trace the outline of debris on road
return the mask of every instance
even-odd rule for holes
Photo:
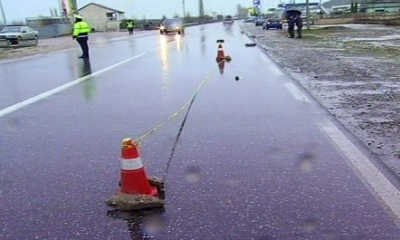
[[[254,43],[246,43],[245,46],[248,47],[254,47],[258,44]]]

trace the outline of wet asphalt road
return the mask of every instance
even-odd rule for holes
[[[147,234],[163,240],[176,239],[319,239],[380,239],[391,240],[399,239],[400,231],[394,220],[372,194],[349,166],[344,158],[317,126],[329,117],[316,104],[297,100],[284,86],[292,81],[255,48],[245,48],[246,38],[236,26],[228,30],[218,23],[201,27],[188,28],[185,37],[152,35],[127,41],[120,41],[93,47],[90,63],[75,58],[80,52],[67,52],[1,65],[0,98],[1,109],[139,54],[144,55],[45,99],[0,118],[0,204],[2,208],[0,234],[0,239],[148,239],[142,235]],[[126,136],[137,137],[168,117],[191,97],[197,84],[212,71],[210,81],[200,93],[193,107],[168,174],[163,229],[159,231],[155,216],[148,213],[126,214],[112,212],[103,202],[118,190],[120,141]],[[144,141],[141,152],[147,171],[152,175],[161,176],[183,117],[181,116]],[[216,40],[220,38],[225,39],[224,50],[233,58],[221,75],[215,61],[217,47]],[[236,75],[243,77],[238,81],[233,80]]]

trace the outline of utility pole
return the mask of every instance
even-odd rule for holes
[[[183,14],[183,20],[185,21],[186,12],[185,7],[185,0],[182,0]]]
[[[203,0],[199,0],[199,14],[200,22],[202,22],[204,17],[204,7]]]
[[[6,27],[7,23],[6,18],[2,2],[2,0],[0,0],[0,8],[3,20],[3,25],[5,25]]]
[[[306,20],[307,22],[306,25],[307,23],[306,27],[307,25],[307,30],[310,30],[310,13],[309,4],[309,0],[306,0]]]

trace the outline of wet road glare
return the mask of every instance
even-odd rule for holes
[[[0,196],[1,216],[0,239],[160,239],[164,240],[189,239],[250,239],[261,240],[284,239],[351,239],[398,240],[400,235],[397,219],[369,188],[319,126],[331,119],[309,96],[300,94],[290,78],[256,48],[246,48],[249,39],[241,33],[237,22],[231,28],[220,23],[187,28],[185,36],[173,35],[162,36],[153,35],[105,44],[92,49],[92,58],[86,62],[76,58],[79,52],[66,52],[0,65],[0,110],[82,77],[88,78],[0,117]],[[198,84],[208,76],[209,80],[198,94],[175,152],[167,177],[165,208],[131,213],[114,211],[106,206],[104,201],[117,191],[120,171],[119,157],[121,140],[126,137],[136,138],[166,119],[192,97]],[[183,119],[183,114],[143,141],[140,154],[148,174],[162,177],[177,134]],[[216,63],[217,39],[225,39],[224,51],[233,58],[221,68]]]

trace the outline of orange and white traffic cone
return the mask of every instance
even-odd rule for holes
[[[216,58],[217,62],[219,62],[225,59],[225,56],[222,44],[220,42],[218,48],[217,56]]]
[[[122,143],[121,154],[121,173],[120,192],[127,194],[142,194],[152,196],[158,196],[158,192],[157,188],[151,186],[148,179],[136,145],[134,141],[129,138],[125,138]]]

